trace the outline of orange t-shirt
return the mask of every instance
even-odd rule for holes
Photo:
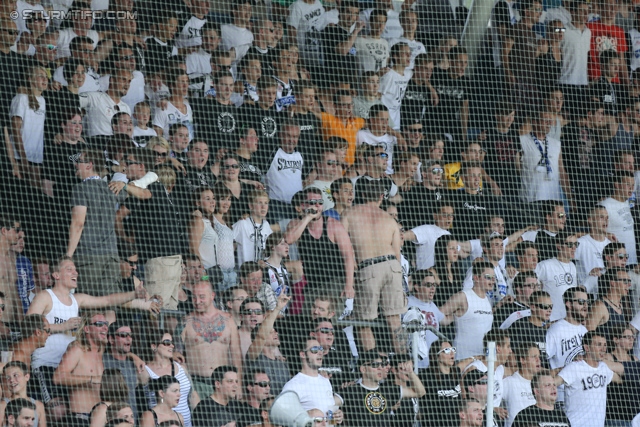
[[[333,136],[341,137],[349,143],[347,150],[345,160],[347,164],[352,165],[355,159],[356,139],[357,132],[363,128],[365,124],[365,120],[361,118],[353,118],[347,121],[346,126],[342,120],[332,115],[323,112],[321,113],[322,129],[323,138],[326,140]]]

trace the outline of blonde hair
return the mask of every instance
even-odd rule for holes
[[[170,188],[174,186],[177,178],[175,172],[172,168],[166,167],[161,167],[155,172],[158,176],[158,181],[163,184],[166,188]]]
[[[80,347],[85,351],[89,351],[91,349],[84,328],[91,325],[91,319],[96,316],[99,315],[105,316],[105,312],[91,310],[82,313],[81,319],[81,323],[74,335],[75,335],[76,340],[73,344]]]
[[[159,146],[166,149],[170,153],[171,149],[169,142],[164,138],[160,136],[156,136],[154,137],[153,137],[148,140],[146,148],[152,150],[154,147]]]
[[[250,192],[249,197],[249,203],[255,203],[258,198],[263,197],[267,198],[269,201],[269,197],[267,192],[263,190],[261,190],[255,189]]]
[[[43,71],[48,78],[47,72],[45,68],[40,66],[34,66],[27,69],[24,75],[25,81],[29,81],[33,82],[37,80],[33,78],[38,71]],[[40,109],[40,104],[36,96],[31,88],[29,88],[28,93],[28,104],[30,109],[37,111]]]

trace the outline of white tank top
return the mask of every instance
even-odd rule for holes
[[[216,254],[216,247],[218,244],[218,236],[213,228],[209,219],[203,218],[204,228],[199,248],[200,254],[205,270],[217,265]]]
[[[35,350],[32,357],[32,367],[37,368],[44,366],[56,368],[59,364],[69,344],[76,339],[71,335],[72,331],[66,331],[68,332],[51,334],[47,340],[44,347]],[[72,302],[70,306],[65,305],[59,300],[51,289],[45,289],[50,294],[52,301],[52,310],[45,316],[51,325],[64,323],[70,319],[79,315],[79,306],[73,294],[70,295]]]
[[[481,298],[471,289],[461,291],[466,295],[468,306],[467,310],[463,316],[455,318],[456,329],[457,331],[454,344],[457,350],[456,355],[456,360],[461,360],[466,358],[483,354],[483,339],[485,334],[491,330],[493,319],[492,308],[488,297]]]

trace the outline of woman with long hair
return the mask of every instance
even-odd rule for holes
[[[213,216],[213,226],[218,236],[218,244],[216,248],[216,258],[219,266],[223,274],[223,287],[227,289],[237,284],[237,274],[235,270],[234,242],[235,236],[233,229],[233,224],[229,222],[229,212],[233,204],[231,192],[223,183],[219,182],[214,185],[214,192],[216,200],[215,212]]]
[[[150,361],[145,366],[145,370],[142,374],[142,380],[155,380],[168,376],[174,379],[179,385],[179,397],[177,403],[172,408],[181,415],[185,427],[191,427],[191,408],[194,408],[199,403],[200,399],[197,393],[192,387],[191,381],[185,368],[173,360],[174,349],[174,345],[171,333],[158,331],[157,330],[152,333],[150,343],[150,347],[152,356]],[[148,403],[150,408],[154,408],[160,402],[159,399],[163,397],[156,392],[154,396],[151,392],[147,397]]]
[[[103,427],[107,421],[107,410],[114,402],[126,402],[129,398],[129,390],[122,374],[118,369],[105,369],[101,378],[100,393],[100,402],[93,407],[90,416],[91,423],[89,427]]]
[[[217,266],[216,248],[218,243],[218,236],[213,227],[214,221],[213,217],[216,205],[216,200],[213,189],[206,187],[199,187],[194,193],[195,208],[201,213],[201,216],[195,217],[191,220],[189,231],[189,242],[190,252],[198,256],[207,271],[212,268]]]
[[[429,357],[430,363],[429,367],[420,373],[420,378],[426,389],[426,393],[420,402],[423,427],[450,427],[458,425],[457,412],[458,403],[461,399],[461,389],[460,384],[461,372],[455,361],[456,349],[447,341],[438,340],[431,345]]]
[[[172,408],[176,408],[181,398],[180,385],[177,379],[169,375],[165,375],[151,381],[150,385],[150,389],[155,392],[158,404],[149,410],[144,412],[142,416],[140,425],[143,427],[156,427],[161,423],[165,421],[178,421],[181,427],[185,427],[183,415]]]
[[[228,214],[228,223],[233,224],[239,220],[244,214],[249,213],[249,201],[248,197],[251,191],[254,187],[244,182],[239,179],[240,169],[240,163],[238,157],[234,154],[227,154],[222,158],[220,166],[221,170],[221,181],[227,189],[231,192],[232,198],[232,204]]]
[[[46,112],[46,102],[42,94],[47,88],[48,84],[47,72],[43,67],[35,66],[27,69],[23,77],[25,82],[30,82],[26,93],[19,93],[13,98],[10,109],[10,132],[11,138],[7,145],[7,155],[11,163],[13,176],[27,180],[31,186],[40,189],[44,189],[41,180],[41,168],[44,156],[44,127]],[[48,194],[52,194],[49,189]]]
[[[598,278],[598,294],[599,298],[591,305],[585,325],[589,331],[599,330],[607,339],[611,339],[611,332],[615,326],[622,325],[626,325],[631,319],[631,313],[627,296],[632,283],[626,270],[619,268],[611,268],[603,275]]]
[[[460,270],[458,263],[458,242],[452,235],[444,235],[436,240],[434,251],[435,264],[432,270],[436,276],[437,290],[434,300],[435,304],[440,307],[443,306],[450,297],[461,290],[464,279]]]

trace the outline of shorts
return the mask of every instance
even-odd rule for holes
[[[99,297],[122,292],[121,287],[120,261],[117,254],[107,254],[103,255],[78,255],[74,256],[74,262],[78,271],[77,288],[77,292]]]
[[[353,312],[354,318],[360,320],[372,320],[377,318],[379,312],[385,316],[399,315],[406,312],[407,300],[402,287],[402,269],[398,260],[393,259],[364,267],[358,270],[356,274],[354,307]]]

